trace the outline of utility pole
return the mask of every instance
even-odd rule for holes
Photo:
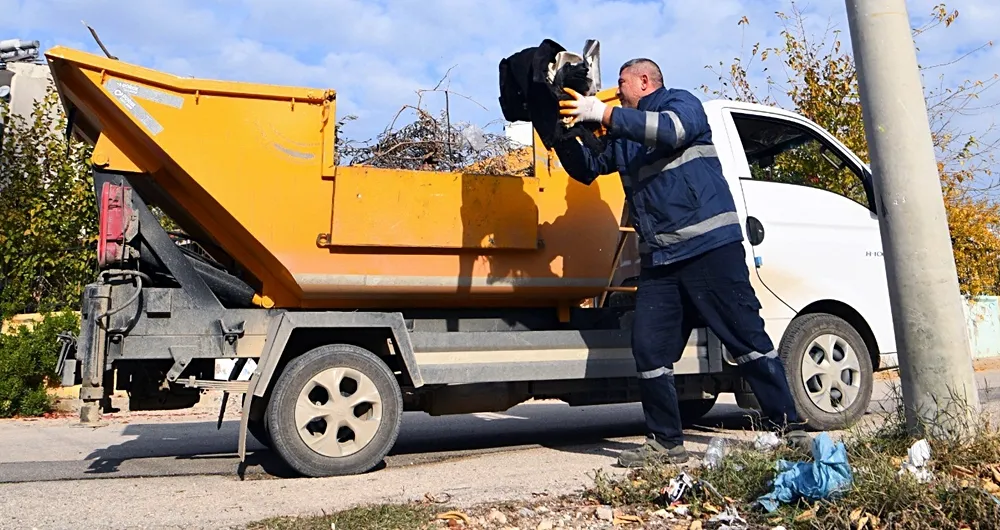
[[[876,197],[900,369],[907,425],[917,435],[941,436],[947,433],[967,435],[978,418],[979,401],[950,236],[909,18],[904,0],[846,0],[850,29]]]

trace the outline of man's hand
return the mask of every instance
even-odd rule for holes
[[[594,96],[584,96],[569,88],[562,88],[565,92],[574,98],[573,100],[560,100],[560,115],[564,117],[571,117],[570,126],[574,125],[579,122],[596,122],[604,124],[606,127],[610,122],[610,114],[611,108]]]

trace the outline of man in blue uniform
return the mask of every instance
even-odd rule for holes
[[[632,335],[632,348],[638,372],[641,398],[647,427],[647,441],[640,449],[621,453],[619,464],[628,466],[640,464],[651,458],[679,464],[687,460],[673,376],[673,364],[679,360],[696,321],[704,323],[718,336],[735,359],[744,379],[748,382],[772,428],[784,434],[789,444],[810,452],[811,441],[796,410],[782,364],[759,316],[760,305],[749,279],[740,220],[712,141],[711,130],[701,102],[688,91],[664,88],[660,68],[650,59],[635,59],[623,64],[617,85],[621,108],[610,107],[593,96],[585,97],[567,88],[573,99],[560,101],[560,113],[575,122],[599,122],[606,128],[609,140],[605,152],[596,152],[571,139],[554,148],[569,176],[588,185],[601,174],[620,173],[637,237],[642,265],[636,297]]]

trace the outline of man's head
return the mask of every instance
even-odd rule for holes
[[[650,59],[639,58],[628,61],[621,67],[618,82],[617,96],[624,108],[636,108],[641,98],[663,86],[663,79],[661,71],[657,64]]]

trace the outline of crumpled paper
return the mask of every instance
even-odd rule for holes
[[[933,478],[933,474],[926,466],[930,458],[930,447],[926,439],[921,439],[915,443],[909,448],[907,459],[902,463],[901,468],[898,473],[901,476],[906,473],[912,473],[918,482],[923,483],[929,482]]]
[[[711,518],[708,522],[718,522],[723,524],[716,530],[747,530],[749,526],[746,520],[740,516],[735,507],[729,504],[724,512]]]
[[[775,511],[781,503],[791,503],[801,497],[810,501],[831,498],[849,489],[853,482],[853,475],[848,460],[846,446],[841,442],[834,443],[827,433],[821,433],[813,440],[813,462],[791,462],[781,459],[777,464],[778,474],[772,484],[772,491],[758,498],[757,502],[769,512]]]

